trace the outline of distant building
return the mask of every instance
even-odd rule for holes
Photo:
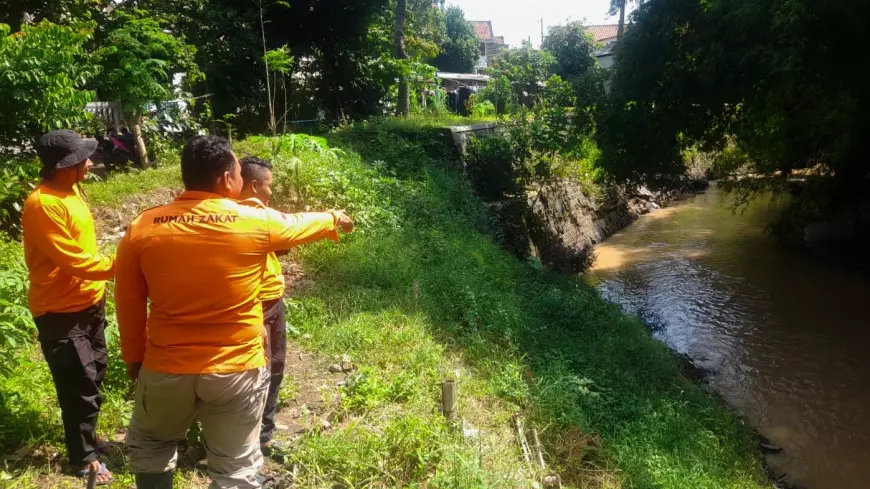
[[[594,54],[602,67],[607,68],[611,67],[614,63],[614,48],[617,40],[618,24],[609,24],[607,25],[592,25],[584,27],[585,31],[591,34],[593,38],[599,45]]]
[[[483,73],[488,68],[492,57],[508,47],[503,36],[495,36],[491,21],[471,21],[478,39],[480,43],[480,47],[482,55],[476,66],[477,73]]]
[[[467,87],[473,91],[486,86],[490,78],[488,75],[480,74],[469,74],[442,72],[436,72],[436,78],[440,81],[446,91],[451,92],[463,87]]]
[[[490,79],[489,75],[479,74],[470,74],[441,72],[437,72],[436,77],[442,84],[447,93],[448,101],[448,106],[452,111],[461,115],[469,115],[467,104],[468,99],[481,88],[485,87]]]

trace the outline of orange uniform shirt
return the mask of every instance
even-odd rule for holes
[[[25,261],[29,271],[28,304],[34,318],[49,313],[69,313],[81,311],[99,302],[105,293],[105,282],[114,276],[114,257],[101,255],[98,250],[92,215],[75,187],[68,191],[60,191],[41,184],[27,199],[24,205],[22,220]]]
[[[259,296],[264,269],[268,253],[325,238],[337,239],[337,214],[330,213],[283,214],[272,209],[256,208],[206,192],[186,191],[172,203],[145,211],[133,221],[118,248],[115,296],[123,359],[127,364],[140,362],[151,371],[175,374],[228,373],[260,368],[266,364],[263,346],[263,314]]]
[[[277,300],[283,297],[285,289],[285,282],[282,271],[282,266],[277,256],[274,252],[268,254],[265,269],[262,281],[259,299],[263,302]],[[258,198],[251,198],[242,201],[242,204],[262,209],[268,208]]]

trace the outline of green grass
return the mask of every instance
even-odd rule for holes
[[[287,467],[295,466],[299,488],[413,487],[446,489],[531,487],[543,475],[523,462],[512,419],[518,415],[540,431],[550,471],[560,474],[564,487],[711,489],[767,487],[751,435],[731,413],[681,376],[678,361],[666,347],[653,339],[637,319],[623,314],[580,280],[550,273],[517,261],[493,244],[484,208],[462,176],[452,170],[439,137],[424,138],[436,128],[411,121],[377,121],[345,128],[327,137],[333,148],[308,143],[306,137],[252,138],[237,145],[238,153],[272,157],[277,178],[276,206],[287,209],[345,208],[356,217],[361,229],[338,244],[324,243],[302,248],[298,256],[313,283],[288,302],[288,320],[295,332],[291,339],[324,356],[349,355],[358,368],[344,384],[331,431],[308,434],[296,443]],[[44,368],[37,365],[0,382],[0,393],[22,411],[11,418],[14,427],[0,444],[9,449],[36,439],[59,444],[59,423]],[[117,205],[125,195],[178,183],[168,167],[87,186],[93,205]],[[101,428],[107,432],[124,425],[126,385],[116,358],[107,391],[114,400]],[[459,380],[459,412],[467,429],[479,430],[472,436],[463,436],[462,428],[446,421],[438,411],[441,380]]]
[[[180,167],[177,159],[173,161],[168,161],[157,167],[144,170],[132,170],[126,173],[117,173],[111,174],[105,179],[92,178],[84,187],[89,203],[92,207],[101,206],[113,207],[118,205],[131,196],[148,192],[153,190],[165,188],[181,188]]]

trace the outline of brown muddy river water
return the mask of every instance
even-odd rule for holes
[[[645,217],[597,247],[598,260],[590,277],[604,297],[641,316],[654,327],[656,336],[675,350],[690,356],[698,365],[711,371],[709,382],[763,434],[785,450],[769,457],[767,461],[776,474],[788,473],[788,482],[811,489],[870,489],[870,279],[843,268],[833,267],[800,251],[782,248],[763,232],[783,203],[768,199],[753,204],[741,214],[732,213],[729,198],[715,188]]]

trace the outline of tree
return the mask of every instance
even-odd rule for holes
[[[472,73],[481,55],[480,44],[471,23],[467,21],[461,8],[451,5],[445,12],[446,39],[441,48],[442,52],[434,61],[435,66],[442,71],[461,73]]]
[[[173,82],[176,74],[184,75],[188,82],[196,81],[200,73],[194,61],[195,48],[172,34],[165,31],[162,23],[146,10],[134,10],[130,12],[119,11],[116,19],[109,27],[104,45],[98,52],[103,68],[98,89],[102,97],[108,100],[120,100],[125,109],[125,116],[136,140],[138,154],[143,165],[147,164],[147,151],[141,132],[141,122],[149,104],[160,104],[177,98],[176,88]]]
[[[624,33],[626,4],[628,0],[611,0],[611,5],[609,13],[611,15],[619,14],[618,28],[617,35],[617,40],[621,40]]]
[[[13,32],[17,32],[21,29],[22,25],[27,23],[34,24],[47,20],[57,24],[68,24],[92,20],[102,24],[107,13],[107,6],[111,4],[111,0],[4,0],[0,9],[0,23],[8,24]]]
[[[295,76],[286,78],[289,118],[337,120],[381,115],[386,92],[396,78],[393,35],[395,7],[389,0],[288,0],[284,2],[264,2],[263,15],[267,50],[271,51],[286,46],[296,61],[293,65]],[[192,88],[194,95],[206,96],[214,117],[218,120],[228,114],[234,115],[233,124],[239,135],[268,131],[268,97],[264,77],[265,69],[258,6],[250,0],[139,0],[140,5],[171,19],[171,27],[176,35],[182,35],[197,47],[196,60],[206,78]],[[405,32],[408,52],[413,52],[412,32]],[[409,14],[421,0],[408,0]],[[414,27],[413,17],[408,17],[406,27]],[[280,110],[276,110],[276,118],[280,119]]]
[[[640,7],[621,44],[610,96],[599,132],[604,164],[616,175],[635,180],[651,180],[685,171],[680,152],[690,146],[716,152],[734,144],[744,157],[730,160],[726,171],[741,170],[768,177],[767,181],[784,185],[795,170],[808,170],[825,184],[804,187],[818,190],[814,195],[802,194],[801,199],[817,199],[813,209],[841,208],[870,195],[868,147],[870,128],[870,87],[865,83],[870,73],[870,53],[854,47],[866,44],[870,36],[862,19],[870,17],[870,4],[856,0],[833,2],[798,0],[784,3],[747,0],[695,0],[684,2],[649,2]],[[759,179],[744,179],[745,184],[757,183]]]
[[[395,30],[395,58],[401,61],[408,59],[405,46],[405,21],[407,8],[406,5],[406,0],[397,0],[396,5]],[[399,80],[397,111],[397,115],[407,118],[410,114],[410,103],[409,82],[407,73],[401,73]]]
[[[292,73],[295,58],[291,55],[286,45],[279,48],[265,52],[264,61],[267,67],[267,79],[270,71],[273,77],[271,83],[267,80],[268,86],[272,87],[272,96],[270,100],[270,114],[273,120],[271,124],[273,136],[275,134],[278,123],[283,123],[283,132],[287,132],[287,120],[289,113],[287,79]],[[280,77],[280,85],[284,95],[283,104],[284,111],[281,117],[277,119],[274,118],[276,101],[278,90],[279,75]]]
[[[215,121],[222,121],[226,115],[232,117],[234,127],[241,135],[268,131],[267,97],[265,93],[262,43],[258,7],[252,0],[177,0],[170,2],[163,0],[139,0],[140,7],[167,21],[172,27],[173,33],[186,39],[197,48],[195,59],[204,76],[190,87],[194,95],[202,96],[205,103],[197,106],[210,109],[212,119],[211,128],[214,133],[218,128]],[[268,23],[266,27],[268,36],[273,36]],[[265,17],[272,11],[267,7]]]
[[[286,79],[289,119],[324,119],[328,121],[383,115],[387,102],[395,100],[396,82],[400,76],[413,70],[415,64],[436,58],[445,35],[442,0],[407,0],[404,32],[407,60],[398,60],[395,55],[396,0],[288,0],[280,2],[264,0],[263,17],[267,52],[287,46],[290,56],[294,57],[293,76]],[[182,35],[197,47],[197,62],[207,77],[192,89],[195,95],[206,96],[216,119],[232,113],[234,126],[239,135],[269,131],[269,113],[259,7],[250,0],[137,0],[137,4],[170,19],[170,27],[175,35]],[[281,109],[275,106],[275,116],[280,125]],[[272,98],[279,101],[283,96],[272,89]]]
[[[35,25],[24,25],[19,33],[10,35],[10,27],[0,23],[0,112],[0,146],[25,147],[34,142],[42,133],[64,127],[74,127],[90,118],[84,111],[85,105],[94,100],[95,92],[84,89],[97,70],[84,46],[93,33],[90,26],[79,25],[75,27],[61,26],[44,20]]]
[[[626,5],[633,3],[639,6],[643,5],[645,0],[611,0],[611,5],[608,13],[612,16],[613,15],[619,14],[618,28],[617,35],[617,40],[621,40],[625,30]]]
[[[259,21],[263,53],[263,59],[265,67],[265,75],[266,93],[269,112],[269,127],[272,137],[276,135],[277,124],[275,115],[274,102],[272,94],[272,84],[270,78],[270,59],[269,52],[267,47],[265,31],[264,10],[264,6],[262,0],[256,0],[259,12]],[[275,55],[270,58],[275,58]]]
[[[575,80],[584,74],[595,64],[594,49],[594,42],[590,35],[584,30],[582,22],[575,21],[564,25],[550,27],[549,31],[542,44],[542,49],[552,54],[555,59],[554,73],[569,81]]]
[[[488,72],[497,83],[503,83],[502,78],[509,80],[515,100],[523,106],[530,107],[536,101],[542,85],[550,76],[555,63],[553,56],[547,52],[533,48],[530,44],[526,43],[520,48],[512,48],[499,53],[493,60]]]

